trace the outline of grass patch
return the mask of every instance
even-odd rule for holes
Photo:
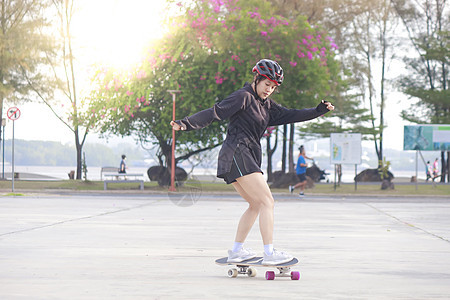
[[[419,184],[416,188],[416,184],[396,184],[394,190],[381,190],[381,183],[365,184],[358,184],[356,192],[353,184],[342,184],[334,190],[334,184],[319,183],[312,189],[305,190],[309,194],[352,195],[371,195],[394,196],[418,195],[435,196],[450,196],[450,184]],[[104,190],[103,181],[66,180],[54,181],[37,181],[15,180],[15,189],[20,190],[35,190],[39,191],[52,190],[97,191]],[[204,192],[235,192],[233,186],[222,183],[216,183],[202,182],[196,186]],[[108,183],[108,190],[134,190],[139,191],[139,183]],[[165,192],[169,189],[166,187],[159,187],[156,182],[144,182],[145,191]],[[11,188],[11,181],[4,180],[0,182],[0,189],[6,190]],[[285,189],[271,189],[275,193],[288,193],[287,188]],[[179,187],[180,192],[187,187]],[[23,194],[18,193],[13,195],[19,196]]]
[[[419,195],[436,196],[450,196],[450,185],[442,185],[422,184],[417,186],[413,184],[397,184],[393,190],[381,190],[381,183],[375,183],[371,184],[362,184],[358,185],[356,191],[354,184],[342,184],[334,189],[334,184],[316,184],[313,189],[308,189],[306,193],[315,194],[342,194],[357,195],[361,194],[365,195],[394,196]],[[275,188],[274,192],[278,190]]]
[[[24,194],[20,193],[8,193],[3,196],[26,196]]]

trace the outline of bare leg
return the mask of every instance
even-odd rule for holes
[[[259,214],[259,222],[262,238],[265,245],[273,243],[273,233],[274,219],[273,214],[274,204],[274,200],[270,190],[262,174],[258,172],[239,177],[236,183],[232,184],[242,197],[249,203],[249,207],[242,216],[239,223],[235,241],[238,242],[244,242],[256,219]]]
[[[302,181],[304,182],[301,182],[297,184],[296,184],[295,188],[301,187],[300,188],[301,192],[303,192],[307,183],[307,181]]]

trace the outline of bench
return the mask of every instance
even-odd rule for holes
[[[143,174],[141,173],[120,173],[116,172],[118,173],[106,173],[102,174],[105,178],[103,182],[104,182],[104,190],[107,190],[107,184],[110,183],[140,183],[140,190],[144,190],[144,185]],[[129,177],[134,177],[134,179],[129,179]]]
[[[107,167],[102,167],[101,170],[100,175],[100,179],[103,180],[103,173],[108,172],[117,173],[119,172],[119,168],[118,167],[114,167],[106,166]]]

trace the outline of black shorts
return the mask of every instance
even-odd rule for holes
[[[306,178],[306,174],[304,173],[300,174],[297,174],[297,178],[298,177],[300,182],[303,182],[307,180]]]
[[[241,151],[238,146],[234,154],[231,168],[229,172],[223,175],[223,178],[227,184],[230,184],[237,181],[236,180],[237,178],[253,173],[258,172],[262,173],[261,169],[256,170],[256,167],[252,166],[250,168],[246,168],[246,165],[243,160],[243,154],[242,156]]]

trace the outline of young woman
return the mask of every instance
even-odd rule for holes
[[[207,126],[215,120],[222,120],[229,119],[228,129],[226,138],[219,153],[218,161],[217,176],[224,179],[228,184],[232,184],[238,193],[248,202],[249,206],[242,216],[238,225],[235,241],[232,249],[228,251],[228,262],[240,262],[255,257],[255,253],[242,246],[258,215],[260,231],[264,246],[264,255],[263,264],[275,265],[289,261],[294,257],[287,253],[274,250],[273,246],[274,210],[274,200],[268,185],[264,178],[261,169],[261,163],[262,155],[260,141],[267,127],[304,121],[313,119],[335,108],[332,104],[322,100],[318,107],[307,109],[288,109],[281,106],[268,97],[282,84],[284,77],[282,68],[277,62],[263,58],[253,67],[254,78],[252,84],[246,83],[243,87],[212,107],[180,120],[170,122],[174,130],[196,130]]]

